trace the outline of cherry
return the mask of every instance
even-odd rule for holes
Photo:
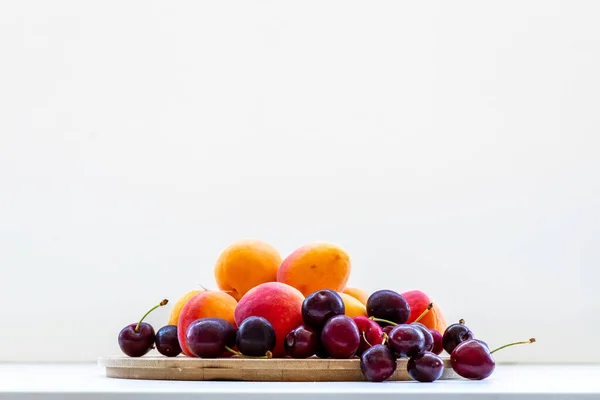
[[[303,300],[302,307],[302,317],[305,324],[317,330],[321,330],[329,318],[338,315],[345,315],[345,307],[342,299],[340,295],[334,291],[328,289],[324,289],[312,293]]]
[[[497,351],[513,345],[534,343],[536,339],[532,338],[527,341],[511,343],[500,347],[490,352],[488,346],[482,341],[475,339],[470,339],[462,342],[457,345],[451,355],[450,359],[452,367],[456,373],[465,378],[473,380],[481,380],[486,378],[492,374],[495,368],[495,361],[491,355]]]
[[[426,343],[424,350],[431,350],[433,347],[433,337],[429,337],[430,332],[428,332],[426,326],[418,322],[420,320],[433,308],[433,303],[430,303],[426,309],[411,323],[411,325],[426,329],[422,330]],[[389,336],[393,328],[399,324],[390,321],[381,319],[374,317],[370,317],[369,319],[383,323],[390,324],[383,327],[383,333]]]
[[[421,330],[413,325],[402,324],[393,328],[388,336],[390,346],[399,357],[411,357],[423,351],[425,344],[425,339]]]
[[[373,317],[378,322],[389,324],[403,324],[407,321],[410,314],[410,307],[407,301],[398,293],[391,290],[379,290],[370,295],[367,301],[366,307],[368,316]]]
[[[289,332],[284,341],[285,354],[293,358],[307,358],[313,356],[317,351],[320,345],[319,340],[319,335],[316,331],[309,327],[304,325],[302,325]]]
[[[362,355],[360,361],[361,370],[367,381],[380,382],[387,380],[395,373],[397,365],[396,359],[391,350],[386,346],[382,344],[376,344],[366,350]]]
[[[318,344],[315,354],[318,358],[326,359],[331,357],[323,345],[322,341],[320,340],[319,339]]]
[[[238,328],[236,344],[239,351],[243,356],[261,357],[266,356],[270,359],[270,352],[274,349],[276,342],[275,330],[266,318],[255,316],[250,316],[243,321]]]
[[[433,348],[434,344],[434,340],[433,336],[428,328],[424,325],[418,322],[414,322],[410,324],[410,325],[415,327],[419,329],[423,334],[425,340],[425,344],[423,350],[426,351],[431,351]]]
[[[235,328],[229,321],[219,318],[202,318],[192,322],[188,327],[186,332],[185,339],[188,347],[191,353],[198,357],[205,358],[215,358],[219,357],[227,350],[231,351],[231,347],[235,346],[236,334]]]
[[[451,354],[457,345],[462,342],[474,338],[473,334],[465,324],[465,322],[462,318],[459,322],[451,325],[446,329],[443,335],[442,343],[444,348],[448,354]]]
[[[156,332],[155,343],[156,348],[158,352],[166,356],[170,357],[174,357],[180,354],[182,350],[179,343],[176,325],[166,325],[161,328]]]
[[[436,330],[430,329],[430,332],[433,338],[433,347],[432,352],[438,355],[444,350],[443,347],[442,341],[443,337],[441,333],[440,332]]]
[[[121,350],[127,355],[131,357],[141,357],[150,351],[154,345],[155,335],[155,331],[151,325],[142,321],[154,310],[167,304],[169,300],[165,299],[152,308],[143,316],[139,322],[128,325],[121,330],[118,336],[118,343]]]
[[[358,351],[357,349],[357,354],[361,354],[365,351],[372,346],[383,343],[383,331],[379,324],[372,320],[366,317],[362,316],[358,316],[353,318],[359,330],[360,334],[360,343]]]
[[[409,374],[414,380],[422,382],[432,382],[440,378],[444,369],[443,360],[437,355],[428,351],[424,351],[410,358],[407,364],[407,370]]]
[[[334,358],[347,359],[353,357],[358,349],[360,344],[360,334],[357,325],[350,317],[343,315],[338,315],[329,319],[326,323],[321,333],[321,341],[327,353]]]

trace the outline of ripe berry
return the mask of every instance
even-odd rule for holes
[[[360,366],[363,374],[368,381],[377,382],[381,382],[387,380],[395,373],[397,365],[396,358],[388,347],[381,344],[377,344],[366,350],[361,356]]]
[[[139,322],[130,324],[121,330],[118,336],[118,343],[121,350],[127,355],[131,357],[141,357],[150,351],[154,345],[155,337],[155,332],[153,328],[150,324],[143,322],[147,315],[157,308],[166,305],[169,301],[165,299],[160,303],[152,308],[143,316]]]
[[[446,329],[443,335],[442,343],[444,348],[448,354],[451,354],[455,347],[460,343],[466,340],[473,339],[474,335],[465,324],[464,320],[461,319],[459,322],[451,325]]]
[[[407,370],[410,376],[415,380],[422,382],[432,382],[440,378],[443,372],[444,368],[443,362],[440,357],[433,353],[428,351],[424,351],[410,358],[407,364]]]
[[[356,324],[350,317],[343,315],[339,315],[329,319],[326,323],[321,333],[321,341],[327,353],[334,358],[348,359],[354,356],[360,344],[360,336],[358,328]]]

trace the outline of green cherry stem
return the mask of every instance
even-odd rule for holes
[[[365,331],[362,331],[362,336],[364,340],[369,346],[370,347],[372,347],[372,343],[371,345],[370,343],[367,339],[365,333]]]
[[[382,334],[383,339],[382,344],[383,345],[385,345],[389,338],[387,334],[384,331]]]
[[[169,300],[165,299],[160,302],[160,303],[149,310],[141,319],[136,326],[135,331],[136,333],[139,332],[139,328],[144,319],[153,311],[158,308],[167,304]]]
[[[529,344],[537,342],[535,338],[530,338],[529,340],[525,341],[515,342],[501,346],[490,352],[490,354],[492,354],[498,351],[511,346],[523,344]]]
[[[395,326],[399,325],[398,324],[388,320],[374,317],[372,317],[368,318],[376,322],[381,322],[389,324]]]
[[[414,322],[419,322],[433,307],[433,303],[429,303],[429,304],[425,310],[418,316]]]
[[[241,352],[234,350],[228,346],[225,346],[225,349],[233,354],[243,358],[262,359],[268,359],[272,358],[272,354],[271,351],[267,351],[265,356],[251,356],[243,355]]]

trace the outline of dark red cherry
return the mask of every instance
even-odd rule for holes
[[[229,321],[219,318],[202,318],[194,321],[188,326],[185,337],[186,343],[191,353],[198,357],[205,358],[216,358],[220,357],[227,351],[227,347],[231,348],[234,347],[236,338],[236,329]]]
[[[473,380],[481,380],[486,378],[492,374],[495,368],[495,361],[492,354],[497,351],[513,345],[534,343],[536,339],[532,338],[529,341],[517,342],[502,346],[490,352],[486,343],[476,339],[470,339],[459,343],[451,354],[450,360],[453,370],[462,377]]]
[[[393,323],[398,324],[403,324],[408,320],[410,313],[410,307],[407,301],[397,292],[390,290],[379,290],[370,295],[367,301],[366,307],[368,316],[376,318],[376,321],[385,324]]]
[[[396,358],[388,347],[381,344],[377,344],[367,349],[361,356],[360,366],[361,370],[367,381],[380,382],[387,380],[395,373],[397,365]]]
[[[121,350],[127,355],[131,357],[141,357],[150,351],[154,345],[155,337],[155,331],[151,325],[142,321],[154,310],[167,304],[169,300],[165,299],[163,301],[149,310],[137,323],[133,323],[123,328],[118,335],[118,343]]]
[[[383,342],[383,333],[382,329],[379,324],[372,320],[366,317],[362,316],[358,316],[353,318],[359,330],[360,334],[360,345],[357,354],[360,355],[370,347]]]
[[[356,324],[350,317],[343,315],[339,315],[331,318],[327,321],[321,333],[321,341],[326,351],[331,357],[336,358],[347,359],[353,357],[358,349],[360,344],[360,336],[358,328]]]
[[[262,317],[256,316],[251,316],[244,319],[238,328],[236,343],[238,349],[241,354],[247,356],[258,357],[265,356],[271,353],[275,346],[276,342],[276,335],[274,329],[268,320]]]
[[[166,325],[159,329],[156,333],[155,342],[155,346],[158,352],[166,356],[170,357],[174,357],[180,354],[182,350],[179,343],[177,332],[177,326],[173,325]]]
[[[317,331],[305,325],[302,325],[289,332],[284,341],[284,346],[286,355],[295,358],[301,359],[310,357],[316,354],[317,351],[320,344],[319,335]]]
[[[474,335],[464,323],[464,320],[460,319],[459,323],[452,324],[444,331],[442,342],[444,350],[449,354],[451,354],[455,347],[460,343],[467,340],[474,338]]]
[[[155,332],[152,326],[147,323],[143,322],[141,323],[133,323],[127,326],[120,331],[118,339],[118,342],[121,349],[125,354],[131,357],[141,357],[150,351],[154,344]]]
[[[323,328],[328,319],[337,315],[344,315],[345,311],[345,306],[341,297],[339,294],[332,290],[324,289],[312,293],[305,298],[302,304],[302,317],[305,324],[319,331]]]
[[[391,348],[398,357],[411,357],[423,351],[425,344],[424,336],[420,329],[412,325],[402,324],[393,328],[388,336],[389,344]]]
[[[443,362],[441,358],[432,352],[426,351],[418,354],[410,358],[407,364],[407,370],[410,376],[415,380],[422,382],[432,382],[440,378],[443,372],[444,368]]]
[[[484,379],[493,373],[495,366],[495,362],[487,346],[476,339],[469,339],[458,344],[453,351],[450,358],[452,367],[455,372],[461,376],[468,379],[479,380]]]
[[[425,345],[424,346],[423,351],[431,351],[433,348],[434,344],[434,340],[432,335],[429,329],[424,325],[418,322],[414,322],[410,324],[410,325],[414,326],[421,330],[424,336],[425,341]]]
[[[442,334],[438,331],[436,330],[430,329],[430,332],[433,338],[434,344],[433,343],[433,348],[431,351],[435,354],[439,355],[444,349],[443,348],[442,340],[443,338]]]

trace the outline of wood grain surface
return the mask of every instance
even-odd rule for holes
[[[254,359],[234,358],[204,359],[181,356],[170,358],[159,356],[147,356],[139,358],[119,357],[99,358],[99,365],[105,368],[107,377],[127,379],[172,380],[202,381],[207,380],[299,382],[335,381],[365,381],[360,368],[360,362],[358,358],[345,360],[341,359]],[[389,380],[396,381],[407,381],[412,380],[406,370],[407,359],[400,359],[395,373]],[[452,369],[448,359],[444,359],[444,371],[441,379],[455,379],[460,378]]]

